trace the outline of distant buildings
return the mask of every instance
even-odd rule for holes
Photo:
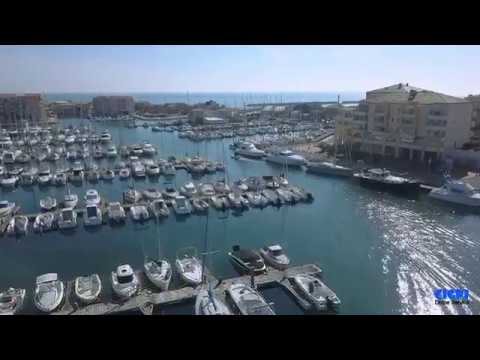
[[[391,86],[367,92],[365,101],[361,102],[358,107],[342,109],[336,118],[336,135],[341,138],[359,146],[360,151],[413,160],[440,159],[447,150],[460,147],[471,139],[472,117],[473,104],[468,100],[414,87],[407,84],[396,84]]]
[[[49,104],[49,109],[59,118],[86,118],[90,115],[91,111],[91,103],[77,103],[66,101],[57,101]]]
[[[45,124],[47,120],[47,115],[41,94],[0,94],[0,127],[8,129],[15,129],[24,127],[27,123],[31,126],[39,126]]]
[[[135,103],[133,97],[129,96],[98,96],[93,98],[92,105],[93,103],[93,116],[109,116],[116,117],[116,116],[133,114],[135,110]]]

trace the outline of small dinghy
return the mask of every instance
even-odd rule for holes
[[[168,217],[170,212],[170,211],[164,200],[160,199],[152,201],[149,205],[149,209],[155,218],[164,217]]]
[[[55,198],[49,196],[45,198],[40,200],[40,206],[43,211],[50,211],[54,210],[57,206],[57,202]]]
[[[165,260],[149,260],[144,265],[144,270],[147,277],[152,283],[163,291],[167,291],[172,277],[172,269],[170,263]]]
[[[102,287],[101,280],[98,274],[93,274],[89,276],[83,276],[75,278],[75,295],[82,303],[86,304],[90,304],[96,301],[101,293]]]
[[[210,285],[208,288],[202,288],[199,292],[196,297],[195,308],[195,315],[233,315],[227,305],[222,302],[213,292]]]
[[[20,289],[11,288],[0,292],[0,315],[14,315],[18,313],[22,309],[26,291],[25,289]]]
[[[7,234],[11,235],[20,234],[27,234],[28,224],[29,221],[27,217],[22,215],[16,215],[10,219],[10,221],[7,227]]]
[[[58,275],[55,273],[49,273],[37,277],[36,282],[36,286],[34,298],[34,303],[37,309],[43,312],[49,313],[54,311],[58,309],[65,297],[64,286],[63,282],[58,279]]]
[[[144,190],[142,194],[145,199],[149,201],[157,200],[162,198],[162,193],[158,190],[153,188],[149,188],[151,189]]]
[[[201,261],[194,256],[185,255],[183,258],[177,258],[175,263],[178,272],[183,281],[190,285],[197,286],[202,282],[202,265]]]
[[[140,205],[134,205],[136,206],[131,206],[130,210],[133,220],[138,221],[144,221],[149,219],[150,215],[146,206]]]
[[[33,230],[36,232],[46,232],[52,230],[53,230],[54,225],[55,221],[55,217],[54,213],[50,212],[40,214],[36,216],[33,226]]]
[[[275,315],[275,313],[271,307],[266,301],[261,294],[251,287],[247,285],[240,283],[235,283],[230,286],[226,291],[230,298],[233,302],[239,311],[240,315]]]
[[[112,288],[115,294],[122,299],[126,299],[131,297],[135,295],[139,288],[139,282],[138,278],[130,265],[126,264],[127,265],[121,265],[117,267],[116,271],[111,273],[112,279]]]
[[[209,206],[207,202],[203,200],[199,199],[193,199],[192,202],[192,206],[195,211],[200,213],[205,212],[208,210]]]
[[[279,245],[272,245],[270,246],[266,246],[260,249],[260,255],[264,258],[265,262],[274,268],[280,270],[284,270],[288,267],[290,263],[290,259],[285,255],[283,248]]]
[[[297,275],[293,278],[295,284],[307,299],[315,308],[318,311],[327,311],[329,308],[337,312],[340,305],[340,301],[334,292],[330,289],[319,279],[311,275],[305,274]]]

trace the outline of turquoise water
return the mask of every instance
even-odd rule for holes
[[[249,103],[298,102],[327,101],[337,101],[337,95],[340,95],[342,100],[347,101],[356,101],[361,99],[364,94],[359,92],[286,92],[264,93],[239,93],[233,92],[220,93],[216,92],[192,93],[182,92],[184,93],[122,93],[122,95],[132,95],[136,101],[147,101],[155,104],[184,102],[182,103],[194,104],[213,100],[221,104],[228,106],[242,106]],[[116,95],[114,94],[76,93],[46,93],[45,97],[47,101],[63,101],[67,100],[71,101],[86,102],[91,101],[94,96],[101,95]]]
[[[266,244],[281,243],[294,264],[316,263],[323,269],[326,282],[338,295],[342,301],[341,314],[358,314],[478,313],[480,309],[477,295],[480,291],[480,278],[478,274],[480,224],[478,215],[456,212],[423,196],[414,201],[365,189],[352,181],[306,174],[300,170],[290,170],[289,181],[311,191],[316,199],[313,203],[279,208],[251,209],[239,215],[210,210],[208,240],[210,250],[219,250],[218,254],[211,256],[209,267],[218,277],[224,278],[237,275],[226,254],[235,243],[245,247],[258,248]],[[202,251],[206,216],[193,216],[180,220],[172,215],[162,222],[132,223],[129,219],[124,226],[103,226],[94,230],[87,230],[81,225],[71,233],[52,232],[44,235],[30,234],[25,237],[4,237],[0,239],[0,288],[11,286],[26,288],[30,296],[34,288],[35,277],[41,273],[56,272],[67,281],[81,274],[97,273],[102,274],[108,297],[110,272],[120,263],[128,263],[140,270],[146,256],[163,256],[173,261],[179,248],[193,246]],[[155,133],[143,128],[129,129],[113,124],[97,124],[98,130],[108,127],[117,145],[148,140],[160,150],[160,156],[196,154],[220,161],[225,157],[230,180],[246,176],[279,174],[281,169],[261,161],[232,159],[228,146],[230,140],[193,143],[177,137],[175,133]],[[64,195],[64,189],[53,187],[44,190],[34,187],[28,190],[20,187],[12,192],[1,192],[1,198],[17,202],[25,212],[38,211],[38,201],[46,193],[55,194],[59,200]],[[439,287],[469,288],[472,301],[469,306],[442,307],[434,303],[433,290]],[[108,200],[120,199],[128,183],[116,179],[111,183],[99,182],[96,186],[89,184],[71,189],[83,197],[87,188],[95,187]],[[153,186],[165,188],[164,177],[155,182],[139,181],[136,185],[139,189]],[[181,169],[173,181],[179,187],[191,177]],[[224,175],[217,173],[204,178],[200,181],[214,180]],[[281,302],[282,314],[288,305]],[[26,307],[32,307],[30,297]],[[292,315],[299,310],[292,307]]]

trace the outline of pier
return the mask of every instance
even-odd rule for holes
[[[133,311],[140,311],[144,314],[152,314],[152,309],[159,310],[170,305],[194,300],[199,288],[186,287],[161,292],[152,285],[146,277],[143,272],[135,271],[140,280],[141,288],[137,295],[126,301],[120,302],[116,302],[111,300],[84,306],[79,305],[74,298],[74,280],[67,282],[66,291],[66,299],[64,304],[60,311],[56,311],[51,315],[103,315],[121,313]],[[283,271],[268,267],[265,274],[256,275],[254,278],[256,287],[260,289],[272,286],[281,286],[287,289],[301,307],[305,310],[309,310],[310,304],[297,293],[292,286],[289,280],[293,277],[300,274],[308,274],[322,278],[322,269],[314,264],[307,264],[305,265],[295,266]],[[222,280],[220,281],[206,269],[208,281],[212,283],[214,287],[214,292],[222,301],[227,302],[226,295],[226,289],[234,283],[243,283],[247,285],[251,285],[251,276],[241,276]],[[103,284],[104,289],[109,284]]]

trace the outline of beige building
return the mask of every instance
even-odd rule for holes
[[[414,160],[437,159],[441,158],[446,151],[460,147],[471,139],[472,117],[473,104],[468,100],[410,86],[406,84],[397,84],[391,86],[367,92],[365,101],[361,102],[358,107],[350,109],[342,109],[336,120],[336,135],[358,145],[360,150],[365,152]]]
[[[135,103],[133,97],[129,96],[100,96],[93,98],[92,105],[93,103],[93,116],[114,116],[133,114],[135,110]]]
[[[27,123],[31,126],[39,126],[45,124],[47,118],[46,111],[41,94],[0,94],[0,126],[9,129],[15,129],[24,127]]]
[[[59,118],[85,118],[90,115],[91,103],[75,103],[67,101],[58,101],[50,104],[49,105],[50,110]]]

